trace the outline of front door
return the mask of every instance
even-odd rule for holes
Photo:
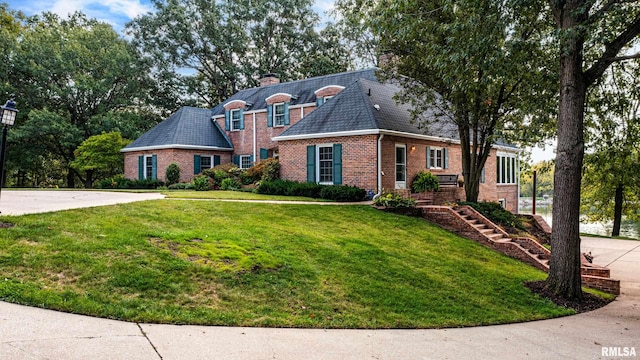
[[[395,174],[395,189],[406,189],[406,145],[402,144],[396,144],[395,151],[395,165],[396,169]]]

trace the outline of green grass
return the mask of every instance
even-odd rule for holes
[[[161,200],[16,217],[1,217],[0,221],[16,223],[14,228],[0,229],[0,300],[72,312],[131,321],[188,324],[330,328],[424,328],[468,326],[515,322],[561,316],[573,313],[531,293],[521,283],[546,278],[544,273],[440,229],[419,219],[381,212],[367,206],[328,207],[319,205],[270,204]]]
[[[213,191],[201,191],[179,190],[164,190],[159,191],[168,198],[189,199],[213,199],[236,200],[255,200],[278,201],[293,201],[316,202],[326,202],[328,200],[303,197],[287,196],[268,195],[242,191],[223,191],[219,190]]]

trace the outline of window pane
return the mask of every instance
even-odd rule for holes
[[[333,161],[332,157],[333,153],[333,146],[327,146],[325,147],[319,147],[319,183],[333,183]]]
[[[396,181],[406,181],[406,149],[403,147],[396,147],[396,178],[395,176]]]
[[[145,158],[146,165],[146,169],[145,178],[151,178],[153,171],[153,158],[150,156],[149,156]]]
[[[285,115],[284,117],[285,108],[284,104],[276,104],[274,107],[274,124],[277,126],[282,126],[284,125]]]
[[[240,129],[240,111],[238,110],[231,110],[231,120],[232,118],[231,124],[231,128],[232,130],[236,130]]]
[[[200,160],[201,165],[201,169],[204,169],[211,168],[212,163],[211,162],[211,157],[207,156],[201,156]]]
[[[506,179],[505,183],[510,184],[511,182],[511,163],[510,158],[505,158],[506,160]]]
[[[248,155],[244,155],[240,156],[240,168],[243,169],[247,169],[251,167],[251,157]]]

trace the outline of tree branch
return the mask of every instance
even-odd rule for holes
[[[609,66],[614,62],[613,59],[615,59],[622,48],[636,38],[640,32],[640,16],[638,16],[616,39],[605,45],[605,50],[601,57],[584,73],[585,77],[585,81],[587,86],[591,85],[600,78]]]
[[[616,62],[629,60],[636,59],[640,59],[640,53],[636,53],[636,54],[625,56],[616,57],[608,59],[611,60],[612,62]]]
[[[605,4],[592,15],[587,22],[587,26],[594,23],[599,20],[615,5],[625,3],[633,3],[637,1],[638,0],[610,0]]]

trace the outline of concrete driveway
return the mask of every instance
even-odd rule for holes
[[[164,195],[157,193],[140,193],[120,192],[60,190],[55,191],[39,190],[2,190],[0,200],[0,211],[2,215],[21,215],[35,213],[39,213],[89,207],[109,205],[139,201],[159,199],[164,198]]]
[[[574,359],[606,359],[621,358],[607,355],[633,352],[640,356],[640,241],[583,238],[582,251],[591,251],[596,264],[611,267],[613,277],[621,280],[622,293],[616,301],[598,310],[569,317],[525,323],[470,328],[419,330],[362,330],[280,329],[163,325],[130,323],[70,314],[0,302],[0,359],[269,359]],[[2,202],[6,200],[4,191]]]

